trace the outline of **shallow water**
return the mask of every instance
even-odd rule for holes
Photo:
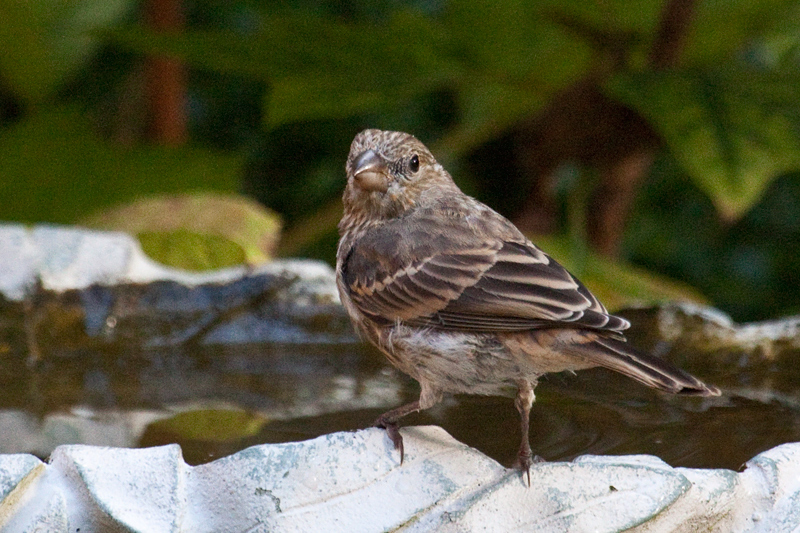
[[[43,456],[61,442],[142,446],[179,442],[187,461],[197,465],[255,444],[309,439],[326,433],[368,427],[380,413],[417,397],[417,383],[389,368],[376,351],[360,344],[278,344],[176,347],[147,350],[104,346],[64,348],[30,366],[27,353],[12,343],[0,350],[0,453],[31,452]],[[541,380],[531,415],[531,444],[534,452],[548,461],[567,460],[583,454],[654,454],[674,466],[738,469],[756,454],[785,442],[800,441],[800,404],[796,390],[796,369],[738,367],[733,373],[704,365],[703,369],[686,368],[726,391],[721,398],[686,398],[657,393],[623,377],[600,369],[549,376]],[[459,440],[510,466],[519,444],[517,413],[510,398],[455,396],[427,412],[408,416],[403,425],[438,424]],[[221,440],[211,433],[208,438],[186,437],[155,429],[151,422],[181,412],[206,409],[244,409],[267,420],[257,431]]]

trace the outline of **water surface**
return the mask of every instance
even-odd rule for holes
[[[0,354],[0,452],[49,453],[48,446],[72,442],[140,446],[179,442],[187,461],[197,465],[255,444],[304,440],[336,431],[349,431],[370,426],[381,412],[417,398],[417,383],[388,367],[378,352],[358,343],[326,344],[265,344],[167,347],[149,350],[117,344],[61,348],[31,365],[24,347],[11,343]],[[796,394],[797,369],[739,366],[733,373],[711,365],[687,369],[726,391],[721,398],[677,397],[653,391],[626,378],[601,369],[551,375],[542,379],[536,390],[537,400],[531,412],[531,444],[535,453],[548,461],[569,460],[584,454],[654,454],[673,466],[738,469],[756,454],[783,443],[800,441],[800,403]],[[519,422],[512,398],[452,396],[433,409],[407,417],[402,425],[437,424],[457,439],[480,450],[507,466],[512,465],[519,442]],[[206,439],[150,429],[151,422],[182,412],[202,409],[243,410],[267,420],[256,432],[220,441],[212,434]]]

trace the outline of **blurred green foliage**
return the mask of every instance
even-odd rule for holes
[[[280,3],[251,0],[186,2],[187,24],[184,32],[156,33],[140,22],[135,1],[53,0],[30,4],[0,0],[0,101],[0,196],[14,199],[0,204],[0,219],[73,223],[102,208],[150,194],[197,190],[246,191],[278,212],[289,223],[287,251],[331,259],[336,237],[334,226],[343,182],[342,165],[353,135],[366,126],[410,131],[426,142],[467,193],[486,191],[486,175],[501,176],[494,187],[510,198],[507,204],[487,199],[503,213],[513,208],[520,177],[506,167],[511,150],[508,134],[520,121],[534,117],[563,92],[581,80],[594,79],[604,95],[638,113],[664,142],[629,221],[622,255],[648,268],[687,281],[738,319],[762,318],[797,310],[800,290],[790,277],[799,267],[800,204],[792,199],[800,190],[800,4],[787,0],[732,0],[683,2],[694,10],[678,62],[666,68],[655,68],[650,58],[667,0],[585,2],[580,0],[404,1],[383,4],[365,1],[294,0]],[[139,144],[122,146],[106,128],[135,97],[137,70],[145,53],[182,58],[191,68],[187,106],[193,143],[174,150]],[[564,234],[571,228],[569,201],[578,183],[557,181]],[[478,153],[500,173],[480,173],[472,162]],[[578,255],[574,268],[588,271],[589,259]]]
[[[800,167],[800,146],[797,128],[800,123],[800,77],[797,72],[762,72],[729,67],[725,69],[712,69],[675,73],[641,73],[617,77],[610,86],[612,94],[639,111],[655,125],[676,159],[701,189],[707,193],[724,219],[736,220],[749,210],[760,198],[772,179]]]
[[[139,146],[134,149],[116,146],[98,136],[86,114],[74,106],[48,106],[0,130],[0,197],[14,200],[4,202],[0,208],[0,219],[30,222],[43,221],[59,223],[75,223],[99,208],[131,200],[141,195],[168,192],[181,192],[187,189],[237,190],[244,158],[241,154],[190,147]]]
[[[91,37],[90,32],[119,22],[134,4],[131,0],[82,0],[78,1],[48,0],[27,1],[1,0],[0,5],[0,44],[0,71],[4,80],[19,98],[34,104],[44,101],[70,77],[83,67],[103,43]]]
[[[766,190],[762,199],[752,210],[736,222],[727,222],[720,218],[709,198],[675,168],[676,162],[665,156],[656,166],[641,194],[629,225],[625,243],[627,254],[635,263],[682,281],[702,290],[716,305],[740,320],[768,319],[782,314],[800,314],[800,292],[796,277],[800,260],[800,173],[787,174],[774,181]]]

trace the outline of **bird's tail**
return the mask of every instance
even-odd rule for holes
[[[627,342],[607,337],[598,337],[595,341],[571,346],[571,351],[595,364],[623,374],[650,387],[675,394],[702,396],[720,396],[720,391],[717,387],[707,385],[688,373],[659,358],[641,352],[630,346]]]

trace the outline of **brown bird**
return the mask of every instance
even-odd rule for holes
[[[410,134],[369,129],[354,137],[346,165],[347,183],[343,196],[344,214],[339,226],[341,237],[337,253],[337,284],[343,305],[360,335],[375,345],[393,365],[421,383],[420,399],[382,414],[374,424],[385,429],[403,459],[403,443],[397,420],[410,413],[432,407],[447,393],[502,395],[516,394],[515,405],[520,414],[522,437],[516,465],[530,477],[529,468],[534,460],[528,439],[529,415],[538,378],[546,373],[600,366],[616,371],[655,389],[677,394],[716,396],[720,391],[662,360],[629,347],[622,333],[630,322],[610,314],[589,290],[563,267],[529,241],[511,222],[484,204],[464,194],[422,143]]]

